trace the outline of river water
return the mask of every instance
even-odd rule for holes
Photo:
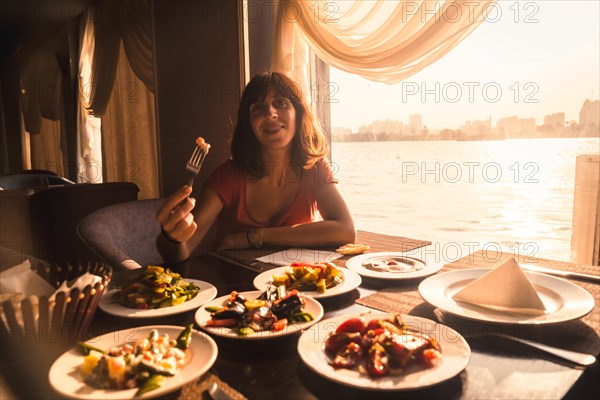
[[[495,141],[411,141],[389,142],[334,142],[332,146],[332,158],[335,175],[355,217],[356,227],[360,229],[432,241],[430,249],[434,249],[444,261],[451,261],[478,249],[500,250],[532,256],[568,261],[570,256],[576,159],[579,154],[598,154],[600,150],[600,138],[561,138],[557,139],[518,139]]]

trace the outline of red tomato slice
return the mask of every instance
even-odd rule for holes
[[[273,323],[272,327],[273,331],[280,331],[286,328],[288,323],[288,322],[287,318],[283,318]]]

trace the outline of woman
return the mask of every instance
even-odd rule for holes
[[[163,230],[157,239],[157,246],[165,261],[175,262],[186,259],[200,244],[216,221],[216,242],[219,249],[241,249],[266,245],[304,247],[335,246],[354,242],[356,233],[351,212],[338,188],[331,169],[324,157],[327,151],[327,143],[319,124],[300,95],[296,91],[297,85],[282,73],[268,72],[255,76],[243,91],[231,145],[232,158],[219,166],[206,182],[197,202],[193,197],[186,200],[193,188],[186,185],[170,196],[156,216]]]

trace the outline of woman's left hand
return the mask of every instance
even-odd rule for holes
[[[247,240],[247,236],[245,232],[240,232],[242,233],[237,233],[228,235],[224,237],[222,242],[218,250],[233,250],[246,249],[251,247]]]

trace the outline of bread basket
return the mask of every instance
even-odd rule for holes
[[[57,292],[54,296],[33,296],[25,297],[14,294],[1,302],[0,316],[1,320],[1,340],[3,344],[53,344],[68,345],[85,337],[88,328],[97,308],[99,301],[111,279],[113,269],[105,264],[51,265],[40,263],[33,263],[32,269],[55,288],[59,287],[63,281],[71,282],[88,272],[102,278],[93,285],[89,284],[81,289],[73,287],[64,291]]]

